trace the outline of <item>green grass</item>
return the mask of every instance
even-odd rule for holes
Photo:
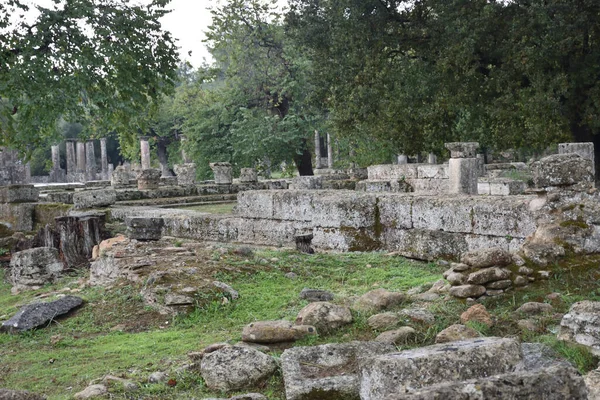
[[[179,368],[189,362],[186,354],[216,342],[235,342],[240,339],[243,326],[253,321],[284,319],[292,321],[307,302],[299,299],[298,294],[305,287],[329,290],[335,294],[334,303],[350,304],[355,297],[375,288],[403,291],[438,280],[443,269],[433,264],[415,262],[379,253],[354,253],[305,255],[290,251],[248,250],[232,249],[228,252],[208,251],[198,263],[215,265],[206,279],[223,281],[239,291],[239,299],[227,302],[213,296],[189,314],[172,317],[161,315],[144,305],[137,286],[125,284],[109,289],[88,286],[79,293],[87,303],[68,318],[64,318],[43,329],[20,335],[0,334],[0,387],[29,390],[45,394],[51,399],[67,399],[90,383],[108,374],[125,377],[140,384],[140,390],[134,394],[126,393],[117,386],[111,387],[111,398],[178,399],[227,396],[208,390],[197,373]],[[552,279],[499,297],[485,299],[484,304],[497,323],[491,327],[473,324],[473,328],[487,336],[516,336],[524,340],[546,343],[584,372],[594,368],[597,360],[585,348],[557,341],[555,333],[561,316],[547,315],[536,318],[540,332],[522,332],[517,325],[515,310],[526,301],[546,301],[547,293],[560,292],[562,297],[553,303],[556,313],[565,313],[573,302],[585,299],[600,301],[600,274],[597,270],[598,259],[577,259],[553,267],[555,272]],[[469,307],[462,300],[441,300],[427,306],[437,316],[433,325],[411,323],[418,335],[399,349],[432,344],[437,334],[449,325],[460,322],[460,314]],[[366,325],[368,314],[353,312],[354,323],[329,335],[306,337],[295,345],[305,345],[373,339],[377,334]],[[79,276],[74,276],[37,291],[11,296],[9,284],[0,283],[0,310],[5,319],[38,295],[67,287],[77,288]],[[284,400],[282,378],[278,373],[260,391],[273,400]],[[156,370],[167,371],[177,382],[176,387],[145,383],[149,374]],[[293,280],[284,275],[292,271],[298,276]],[[412,305],[408,302],[399,306],[397,310]],[[0,282],[4,272],[0,267]]]

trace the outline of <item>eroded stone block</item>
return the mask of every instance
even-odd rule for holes
[[[20,203],[27,202],[25,203],[38,202],[39,190],[32,185],[11,185],[7,186],[0,186],[0,203]]]

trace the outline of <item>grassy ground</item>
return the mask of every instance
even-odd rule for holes
[[[400,291],[435,281],[441,277],[442,268],[434,264],[418,263],[380,253],[357,253],[305,255],[289,251],[259,250],[252,252],[232,249],[224,254],[216,250],[199,259],[199,263],[214,263],[219,268],[211,268],[207,279],[216,279],[231,284],[240,294],[240,299],[230,302],[214,299],[186,316],[166,317],[144,306],[137,287],[123,284],[111,289],[80,287],[82,276],[75,276],[35,292],[11,296],[9,284],[0,284],[0,320],[8,318],[22,305],[41,295],[70,288],[86,300],[86,304],[72,315],[35,332],[18,335],[0,334],[0,387],[29,390],[45,394],[51,399],[67,399],[93,381],[109,374],[131,379],[141,385],[140,390],[132,394],[123,392],[116,386],[111,388],[112,398],[197,398],[222,396],[206,389],[199,374],[180,368],[188,362],[186,354],[216,342],[234,342],[240,339],[242,327],[251,321],[281,319],[294,320],[299,310],[307,304],[297,296],[304,287],[326,289],[335,293],[337,303],[350,303],[354,297],[379,287]],[[474,326],[486,335],[516,335],[526,340],[547,342],[576,363],[582,371],[593,369],[595,360],[584,349],[556,342],[554,333],[560,316],[545,316],[539,322],[541,332],[524,334],[517,326],[514,310],[527,301],[545,301],[545,295],[552,292],[561,292],[561,298],[553,303],[557,312],[564,313],[573,302],[583,299],[600,300],[600,283],[596,266],[599,260],[592,259],[561,266],[553,279],[501,297],[486,300],[485,304],[498,322],[493,328]],[[460,313],[468,308],[466,303],[455,300],[442,300],[428,305],[437,317],[435,323],[429,326],[412,324],[418,332],[415,340],[402,347],[411,347],[431,344],[439,330],[459,321]],[[304,339],[299,345],[372,339],[378,334],[367,327],[365,315],[354,313],[355,323],[331,335]],[[261,391],[270,399],[284,399],[282,378],[276,375]],[[167,371],[176,382],[175,386],[145,383],[152,371]],[[284,275],[293,271],[297,276],[294,280]]]

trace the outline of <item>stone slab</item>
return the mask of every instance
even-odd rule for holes
[[[31,185],[10,185],[6,186],[0,186],[0,203],[26,203],[37,202],[39,194],[39,189]]]
[[[11,333],[17,333],[31,330],[45,325],[49,323],[57,317],[63,315],[80,306],[84,302],[81,298],[74,296],[65,296],[54,301],[43,303],[35,303],[24,306],[20,311],[8,320],[2,323],[0,330]]]
[[[100,189],[98,190],[88,190],[77,192],[73,194],[73,203],[76,209],[95,208],[106,207],[115,204],[117,199],[116,195],[116,191],[113,189]]]

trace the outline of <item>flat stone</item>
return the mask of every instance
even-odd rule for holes
[[[79,209],[96,208],[107,207],[116,203],[116,191],[111,188],[109,189],[85,190],[73,194],[73,203],[75,208]]]
[[[493,322],[489,313],[486,309],[484,305],[480,304],[475,304],[466,311],[461,314],[460,319],[462,323],[466,323],[472,321],[480,323],[488,326],[492,326]]]
[[[501,267],[508,265],[512,262],[512,257],[510,253],[504,249],[499,247],[482,249],[465,253],[461,258],[462,262],[472,267],[478,268]]]
[[[0,331],[4,331],[10,333],[17,333],[31,330],[46,325],[58,317],[69,312],[83,304],[83,300],[75,296],[64,296],[55,301],[43,303],[33,303],[25,306],[16,314],[8,320],[3,322]]]
[[[359,360],[369,356],[389,353],[395,350],[394,345],[378,342],[349,342],[351,343],[334,344],[306,347],[297,347],[285,350],[281,357],[281,367],[284,379],[286,399],[291,400],[326,399],[358,399],[359,388],[358,369]]]
[[[440,344],[379,356],[362,359],[360,371],[360,395],[362,400],[385,399],[389,396],[403,394],[410,390],[415,390],[443,382],[469,379],[511,372],[521,359],[519,342],[515,339],[489,337],[472,339],[445,344]]]
[[[294,326],[291,322],[282,320],[280,321],[259,321],[246,325],[242,332],[242,339],[244,342],[263,343],[270,343],[289,342],[297,340],[307,335],[315,335],[317,332],[313,326],[299,325]]]
[[[460,324],[455,324],[446,328],[440,332],[436,336],[435,343],[445,343],[458,341],[467,339],[480,337],[479,333],[473,329]]]
[[[162,236],[162,231],[164,224],[163,218],[149,217],[128,217],[124,220],[127,227],[127,236],[131,239],[150,241],[160,240]]]
[[[300,298],[311,302],[322,301],[332,301],[334,297],[332,293],[324,290],[304,288],[300,294]]]
[[[431,292],[425,292],[427,293],[422,293],[415,296],[412,298],[416,301],[429,302],[433,302],[437,300],[441,297],[439,294]]]
[[[376,337],[375,341],[386,343],[394,344],[396,345],[400,344],[404,344],[417,333],[414,328],[405,326],[398,329],[387,331],[382,333]]]
[[[299,313],[296,320],[296,325],[306,325],[313,326],[320,332],[329,332],[352,322],[353,318],[349,308],[337,305],[327,302],[313,302],[302,309]]]
[[[446,279],[451,285],[455,286],[459,286],[465,284],[467,280],[467,276],[464,274],[457,272],[452,272],[447,275]]]
[[[396,326],[400,322],[400,318],[397,313],[389,312],[377,314],[370,317],[367,321],[369,327],[375,330],[383,330],[392,328]]]
[[[467,284],[467,285],[454,286],[450,288],[449,292],[452,296],[460,298],[472,298],[472,297],[476,298],[482,296],[486,291],[486,287],[479,285],[471,285]]]
[[[592,161],[581,157],[577,154],[571,153],[566,154],[561,154],[551,155],[536,162],[531,165],[531,169],[534,183],[537,188],[560,187],[567,187],[577,185],[582,189],[592,187],[595,179],[594,166]]]
[[[37,202],[39,197],[39,190],[33,185],[28,185],[25,184],[21,185],[16,185],[0,186],[0,203],[6,203]]]
[[[491,282],[506,280],[510,277],[510,271],[496,267],[490,268],[485,268],[473,273],[469,274],[467,281],[468,284],[477,285],[484,285]]]

